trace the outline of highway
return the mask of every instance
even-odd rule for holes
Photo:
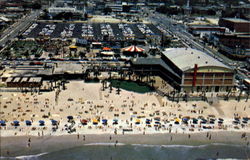
[[[35,21],[36,19],[39,15],[40,14],[40,10],[34,10],[36,11],[32,11],[30,15],[23,17],[17,22],[15,23],[6,30],[5,30],[1,36],[0,42],[0,46],[5,46],[7,42],[9,42],[13,39],[21,32],[22,32],[33,23],[34,19]]]

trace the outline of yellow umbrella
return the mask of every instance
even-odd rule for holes
[[[93,119],[93,123],[98,123],[99,121],[97,119]]]
[[[73,45],[68,48],[72,49],[76,49],[78,47]]]
[[[177,118],[175,120],[176,122],[180,122],[181,120]]]
[[[140,119],[137,119],[136,122],[139,123],[140,123]]]

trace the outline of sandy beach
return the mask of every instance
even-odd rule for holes
[[[122,89],[119,95],[114,87],[111,92],[108,88],[103,91],[101,83],[86,83],[82,81],[71,81],[66,84],[66,90],[60,90],[56,89],[50,92],[34,93],[8,92],[1,92],[1,120],[5,121],[6,125],[1,127],[1,156],[10,156],[36,154],[56,150],[65,149],[88,144],[105,143],[109,143],[136,144],[165,145],[170,145],[174,144],[183,145],[199,145],[215,143],[225,143],[241,145],[245,145],[249,144],[250,129],[249,123],[234,124],[235,118],[249,117],[250,109],[250,105],[243,100],[239,102],[234,100],[226,101],[221,101],[213,105],[207,103],[202,101],[179,102],[179,103],[169,101],[153,92],[143,94],[127,91]],[[26,120],[31,121],[31,125],[26,125]],[[55,120],[57,125],[52,125],[51,120]],[[182,119],[186,117],[188,120],[186,124]],[[207,119],[208,123],[202,123],[203,119]],[[192,119],[199,119],[196,124]],[[14,121],[19,121],[16,127]],[[209,123],[214,119],[214,123]],[[223,122],[219,124],[221,118]],[[81,123],[84,120],[86,124]],[[45,123],[41,125],[40,121]],[[105,119],[106,124],[103,124]],[[68,116],[71,116],[70,120]]]

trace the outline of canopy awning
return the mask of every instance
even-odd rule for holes
[[[145,49],[135,46],[128,46],[130,47],[123,48],[122,51],[125,52],[143,52],[144,50]]]
[[[115,54],[113,51],[104,51],[106,52],[101,52],[102,55],[107,55],[111,56]]]
[[[112,49],[108,47],[103,47],[104,48],[102,50],[106,51],[110,51]]]

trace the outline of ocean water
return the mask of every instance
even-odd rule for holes
[[[115,147],[113,143],[93,143],[91,144],[87,144],[83,146],[69,149],[52,152],[42,153],[35,155],[26,155],[15,157],[1,157],[0,159],[13,160],[192,160],[225,159],[250,159],[250,147],[243,146],[239,145],[219,144],[213,144],[196,146],[178,145],[142,145],[138,144],[128,145],[118,143]]]

